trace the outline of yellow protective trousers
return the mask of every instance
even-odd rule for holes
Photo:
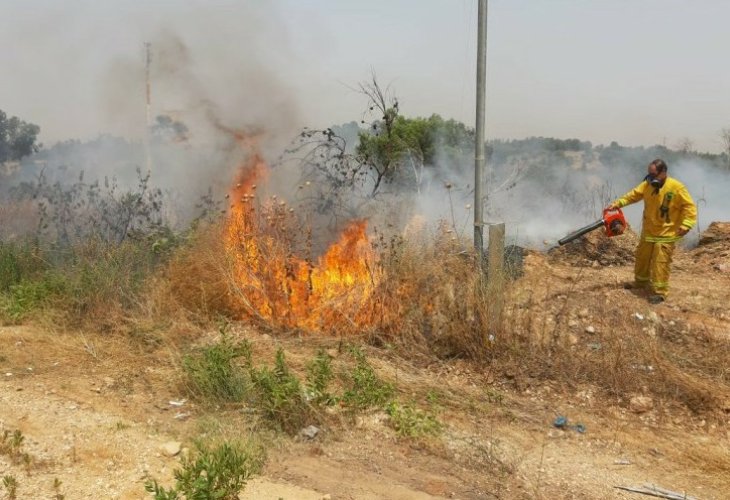
[[[667,297],[669,290],[669,285],[670,269],[675,246],[675,242],[658,242],[646,241],[643,237],[636,250],[635,263],[635,280],[637,285],[650,287],[653,293]]]

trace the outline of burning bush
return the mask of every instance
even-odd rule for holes
[[[398,343],[432,349],[445,356],[463,355],[478,356],[484,353],[489,309],[472,256],[444,229],[417,239],[379,236],[373,244],[368,241],[364,221],[356,221],[346,228],[341,238],[317,259],[305,259],[296,255],[290,241],[277,239],[275,229],[267,222],[261,226],[242,225],[216,229],[224,234],[222,239],[215,235],[200,241],[201,248],[187,250],[175,258],[170,270],[179,282],[172,287],[175,294],[187,308],[209,315],[221,314],[234,318],[258,321],[274,327],[353,337],[366,337],[379,342]],[[204,246],[211,242],[222,241],[219,255]],[[244,227],[251,231],[241,236]]]
[[[314,254],[313,228],[303,223],[298,210],[276,196],[261,198],[259,184],[267,179],[268,167],[251,143],[246,141],[250,151],[229,194],[230,212],[222,227],[213,228],[210,236],[174,259],[171,271],[180,282],[171,289],[187,308],[208,314],[220,314],[237,319],[254,320],[274,327],[345,336],[364,336],[384,342],[405,342],[430,347],[445,355],[475,355],[483,351],[489,309],[483,295],[481,276],[476,272],[472,256],[463,250],[465,245],[443,226],[432,235],[422,231],[415,237],[377,235],[371,242],[366,220],[353,220],[345,225],[339,237],[319,255]]]

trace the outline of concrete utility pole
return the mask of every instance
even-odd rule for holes
[[[146,107],[146,123],[144,137],[144,143],[147,172],[151,174],[152,165],[150,147],[151,119],[151,89],[150,76],[151,54],[151,45],[149,42],[145,42],[145,85]]]
[[[487,15],[487,0],[478,0],[478,33],[477,56],[477,84],[476,107],[475,166],[474,215],[474,243],[479,264],[481,267],[483,255],[483,206],[482,193],[483,175],[485,164],[485,105],[486,71]]]

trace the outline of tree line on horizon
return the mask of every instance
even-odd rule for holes
[[[303,129],[285,154],[299,162],[302,179],[322,181],[323,210],[336,199],[358,189],[365,198],[377,198],[380,194],[421,191],[426,177],[448,183],[450,177],[462,175],[465,179],[473,167],[475,130],[461,122],[434,114],[429,117],[407,117],[400,112],[398,102],[373,79],[372,83],[361,85],[361,91],[370,100],[361,120],[333,126],[324,130]],[[142,144],[106,134],[88,141],[70,139],[45,147],[37,142],[40,126],[9,116],[0,109],[0,174],[4,174],[4,186],[37,178],[42,171],[61,183],[83,172],[92,179],[94,165],[101,161],[110,161],[127,170],[142,163]],[[575,138],[529,137],[521,139],[493,139],[486,142],[487,163],[496,170],[508,169],[518,161],[534,168],[570,166],[587,168],[597,163],[609,168],[643,165],[660,156],[671,165],[684,160],[698,160],[719,170],[730,170],[730,141],[725,152],[717,154],[694,151],[691,141],[685,139],[673,149],[663,145],[643,146],[623,146],[614,141],[607,145],[597,144]],[[172,135],[161,132],[159,123],[154,130],[157,139],[166,140]],[[175,121],[177,127],[185,125]]]

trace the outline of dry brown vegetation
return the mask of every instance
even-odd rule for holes
[[[699,452],[698,439],[726,439],[730,407],[730,339],[728,335],[730,279],[717,265],[730,248],[720,240],[678,254],[671,301],[654,307],[619,285],[631,276],[631,260],[625,256],[631,238],[608,240],[597,233],[555,253],[528,252],[523,276],[506,282],[504,314],[499,321],[490,317],[486,277],[476,272],[470,249],[445,227],[404,236],[373,236],[367,278],[372,286],[362,302],[343,302],[341,296],[318,297],[318,307],[342,312],[319,330],[289,321],[285,288],[269,299],[264,286],[251,295],[236,270],[240,265],[226,243],[227,225],[212,225],[199,229],[163,254],[152,251],[151,241],[138,240],[114,247],[97,242],[74,248],[71,263],[53,267],[39,253],[28,252],[29,264],[17,259],[29,279],[5,287],[3,315],[8,323],[36,324],[43,333],[15,334],[0,354],[1,368],[21,373],[26,365],[45,366],[32,375],[45,383],[60,377],[88,384],[87,377],[114,379],[100,389],[111,396],[126,394],[125,418],[142,422],[150,411],[160,413],[153,399],[198,398],[191,408],[195,421],[166,424],[165,430],[189,440],[204,431],[228,439],[245,432],[269,436],[266,412],[243,410],[262,398],[209,405],[192,389],[184,371],[184,357],[221,343],[220,325],[224,323],[233,342],[251,342],[253,369],[273,368],[277,350],[284,353],[288,370],[304,384],[310,362],[323,350],[331,357],[335,376],[330,391],[341,398],[351,387],[356,360],[348,350],[354,346],[362,351],[378,378],[394,386],[393,407],[379,405],[355,412],[346,404],[316,408],[307,400],[305,419],[285,418],[286,429],[294,436],[305,421],[317,421],[326,436],[311,442],[300,437],[266,437],[273,457],[264,473],[279,474],[285,463],[292,482],[357,497],[353,490],[310,476],[313,463],[322,470],[348,463],[361,471],[363,484],[373,482],[367,467],[385,468],[394,454],[402,458],[410,490],[444,497],[455,490],[460,498],[536,498],[541,497],[612,498],[612,484],[602,484],[594,494],[579,490],[586,485],[544,462],[552,446],[587,461],[589,444],[604,454],[633,452],[648,475],[660,459],[669,472],[653,475],[665,481],[674,477],[684,489],[706,485],[709,498],[721,498],[730,470],[730,456],[720,443],[706,443]],[[567,413],[582,415],[590,431],[584,438],[551,429],[552,418]],[[25,304],[22,315],[10,316],[21,283],[41,283],[45,299]],[[444,427],[440,434],[409,437],[401,429],[429,429],[431,415]],[[279,304],[277,316],[265,317],[253,299]],[[255,270],[259,273],[283,268],[280,262],[263,262]],[[651,399],[649,408],[634,409],[632,399],[640,395]],[[291,246],[261,257],[288,260]],[[91,361],[94,375],[73,370]],[[61,392],[80,398],[72,383]],[[396,418],[405,419],[397,427],[384,425]],[[245,367],[243,360],[231,357],[232,366]],[[276,284],[274,275],[257,280]],[[304,407],[293,405],[283,411],[297,412]],[[63,370],[52,364],[66,359]],[[559,443],[549,432],[561,432]],[[688,428],[697,435],[681,437]],[[390,456],[379,456],[384,445]],[[270,232],[251,237],[270,238]],[[139,483],[127,489],[139,492]]]

